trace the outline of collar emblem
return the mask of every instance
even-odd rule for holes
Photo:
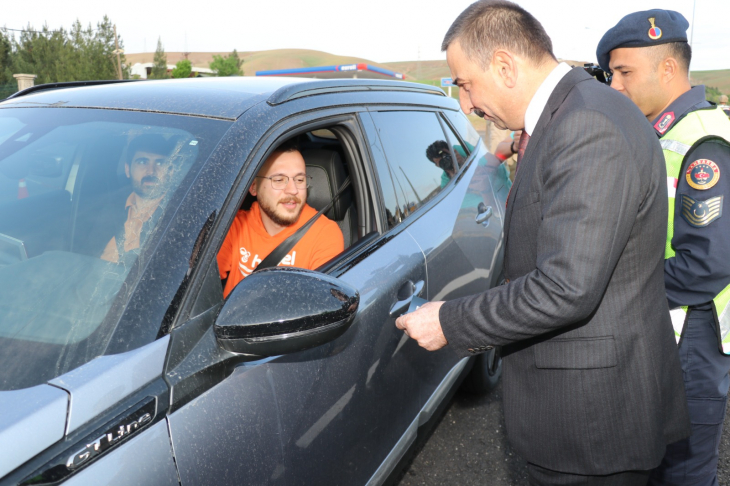
[[[661,38],[663,34],[662,30],[658,27],[655,26],[655,18],[653,17],[648,19],[651,25],[651,27],[648,32],[648,35],[651,40],[657,40]]]
[[[654,127],[659,133],[663,135],[669,128],[675,119],[675,115],[674,112],[666,112],[659,120],[654,126]]]

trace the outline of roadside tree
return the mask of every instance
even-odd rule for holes
[[[169,77],[167,73],[167,61],[166,54],[162,45],[160,37],[158,37],[158,42],[153,61],[154,62],[149,79],[164,79]]]
[[[192,66],[191,61],[185,59],[177,62],[175,67],[171,73],[172,78],[187,78],[191,76],[192,70]]]
[[[217,55],[213,55],[213,60],[209,65],[210,69],[216,71],[216,76],[242,76],[243,72],[242,68],[243,60],[239,58],[236,50],[234,49],[232,53],[225,57]]]

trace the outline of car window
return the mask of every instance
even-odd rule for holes
[[[387,169],[393,181],[395,193],[395,207],[385,207],[390,226],[406,218],[441,191],[456,173],[458,166],[453,159],[452,151],[435,113],[429,112],[374,112],[372,117],[385,153],[388,165]],[[389,200],[385,198],[386,206]]]
[[[477,160],[479,167],[483,167],[487,170],[492,187],[497,196],[500,201],[505,202],[512,184],[507,167],[494,155],[488,153]],[[487,152],[479,135],[467,118],[460,112],[445,112],[446,117],[457,131],[465,146],[464,148],[470,152],[476,151],[480,147],[484,147],[484,152]]]
[[[173,193],[196,161],[205,159],[230,123],[199,118],[118,111],[40,108],[0,109],[0,317],[0,390],[22,388],[42,383],[102,354],[114,327],[102,325],[120,290],[134,288],[139,272],[131,275],[130,270],[156,228]]]
[[[480,142],[480,136],[471,123],[463,113],[447,111],[445,114],[460,136],[466,145],[466,149],[470,152],[474,151]]]
[[[468,150],[459,140],[459,139],[452,129],[448,124],[444,122],[443,127],[448,139],[449,143],[454,153],[456,164],[457,162],[459,169],[463,166],[470,153],[474,149]]]

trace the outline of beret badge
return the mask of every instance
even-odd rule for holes
[[[648,35],[651,40],[657,40],[661,38],[663,33],[661,29],[655,25],[655,17],[651,17],[647,20],[651,23],[651,27],[648,32]]]

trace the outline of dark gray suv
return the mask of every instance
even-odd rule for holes
[[[436,417],[461,382],[477,391],[489,389],[499,375],[499,357],[495,353],[459,360],[448,348],[429,354],[393,326],[396,318],[421,300],[444,300],[483,291],[501,282],[503,210],[510,184],[503,166],[486,149],[456,103],[437,88],[397,81],[212,78],[164,81],[77,83],[37,86],[0,102],[0,484],[90,485],[381,484],[392,478],[415,440]],[[246,193],[259,167],[280,142],[297,136],[312,182],[307,202],[318,210],[335,201],[325,214],[341,226],[346,249],[316,271],[277,266],[249,275],[224,300],[216,255],[238,210],[252,203]],[[140,246],[113,263],[100,257],[125,226],[131,191],[128,162],[130,144],[145,134],[162,138],[173,148],[170,173],[158,208],[141,229]]]

